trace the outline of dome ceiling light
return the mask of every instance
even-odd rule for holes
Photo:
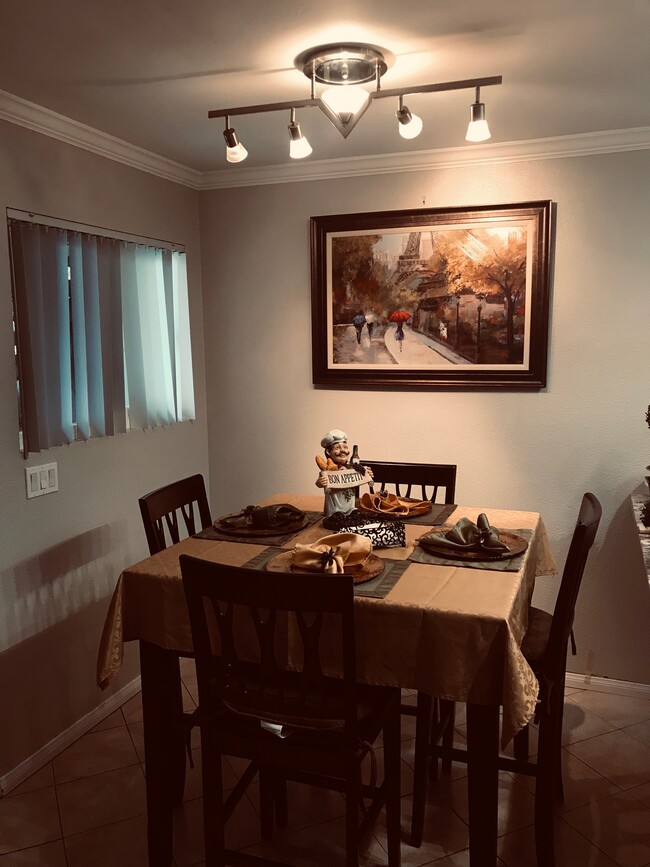
[[[410,111],[403,101],[404,95],[467,89],[475,89],[476,97],[470,108],[470,121],[466,137],[466,141],[479,142],[491,138],[485,115],[485,104],[480,101],[480,87],[502,84],[502,76],[489,77],[411,86],[381,90],[381,78],[388,68],[384,51],[375,46],[361,43],[349,44],[338,43],[319,46],[305,51],[295,59],[295,64],[311,80],[311,96],[306,99],[211,110],[208,114],[208,118],[225,118],[224,135],[229,163],[244,160],[248,152],[238,140],[234,128],[230,126],[230,117],[276,111],[290,110],[290,157],[303,159],[313,151],[296,120],[296,110],[308,107],[319,107],[345,139],[375,99],[397,98],[398,131],[404,139],[416,138],[423,126],[422,119]],[[375,82],[375,89],[369,91],[359,85]],[[327,87],[316,97],[316,82]]]

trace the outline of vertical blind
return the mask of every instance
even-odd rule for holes
[[[195,418],[185,253],[28,221],[9,219],[20,394],[25,454],[96,436],[109,436],[134,428],[152,427]]]

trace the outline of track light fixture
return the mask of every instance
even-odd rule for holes
[[[294,159],[300,159],[309,156],[312,152],[312,148],[308,141],[303,135],[301,129],[300,124],[296,122],[296,111],[294,107],[291,110],[290,122],[288,128],[290,136],[290,157]]]
[[[481,142],[490,139],[491,135],[488,124],[485,118],[485,104],[480,101],[480,87],[477,85],[475,102],[470,107],[470,121],[468,125],[466,136],[466,140],[472,142]]]
[[[239,142],[234,128],[230,128],[230,120],[227,115],[225,122],[226,127],[223,134],[226,142],[226,158],[229,163],[237,163],[246,159],[248,152],[244,146]]]
[[[423,124],[422,120],[419,116],[412,114],[408,107],[403,105],[403,96],[399,95],[398,108],[396,115],[399,122],[399,132],[402,137],[406,139],[411,139],[417,137],[423,128]]]
[[[502,84],[502,76],[496,76],[381,90],[381,77],[388,69],[385,52],[375,46],[361,43],[339,43],[320,46],[303,52],[295,60],[295,65],[311,80],[311,96],[307,99],[211,110],[208,114],[209,118],[226,118],[225,136],[228,162],[239,162],[246,158],[248,152],[238,140],[234,128],[230,127],[230,116],[262,113],[290,109],[291,117],[289,128],[291,157],[297,159],[308,156],[312,149],[295,118],[297,108],[319,107],[345,139],[375,99],[398,97],[398,109],[396,113],[400,135],[406,139],[415,138],[423,128],[422,119],[410,111],[403,101],[404,95],[468,89],[476,89],[476,100],[471,106],[471,117],[466,137],[467,141],[480,142],[491,137],[485,117],[485,104],[480,101],[480,87]],[[359,85],[374,81],[375,89],[369,91]],[[326,85],[325,89],[316,97],[316,82]]]

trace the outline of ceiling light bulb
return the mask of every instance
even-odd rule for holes
[[[246,149],[238,140],[234,128],[226,128],[223,134],[227,145],[226,154],[227,161],[231,163],[237,163],[245,160],[248,155],[248,151]]]
[[[477,101],[470,106],[470,121],[467,129],[466,140],[472,142],[481,142],[490,139],[491,135],[488,124],[485,118],[485,104]]]
[[[369,94],[363,87],[349,85],[347,86],[337,86],[326,89],[319,97],[331,111],[338,115],[343,124],[347,124],[352,117],[365,106],[369,98]]]
[[[423,121],[419,116],[412,114],[408,107],[402,105],[400,96],[400,105],[396,113],[399,123],[398,127],[401,137],[408,139],[412,139],[418,136],[422,130],[423,126]]]
[[[290,137],[290,157],[294,159],[301,159],[309,156],[312,152],[312,148],[307,139],[303,136],[300,125],[295,118],[295,109],[291,109],[291,120],[288,126]]]

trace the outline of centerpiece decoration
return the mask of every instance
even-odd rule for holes
[[[315,460],[320,472],[315,485],[324,490],[324,514],[327,519],[336,513],[348,514],[356,508],[356,498],[359,487],[364,484],[369,484],[373,479],[372,471],[362,466],[359,460],[357,444],[350,452],[347,434],[340,429],[332,429],[321,439],[321,446],[324,450],[324,456],[316,455]]]

